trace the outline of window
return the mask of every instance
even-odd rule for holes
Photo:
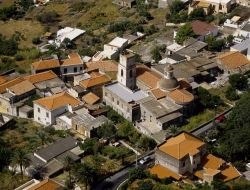
[[[49,118],[49,114],[50,113],[46,112],[46,117]]]
[[[40,108],[38,108],[38,112],[40,113]]]
[[[74,72],[77,72],[77,67],[74,67]]]
[[[40,117],[38,117],[39,122],[40,121]]]
[[[123,69],[121,69],[121,75],[123,78]]]
[[[130,70],[130,78],[134,77],[133,76],[133,72],[134,71]]]
[[[119,105],[119,101],[117,101],[117,105]]]
[[[184,168],[185,166],[185,160],[182,165]]]
[[[80,67],[80,70],[83,70],[83,67]]]
[[[64,73],[67,73],[67,68],[64,68]]]

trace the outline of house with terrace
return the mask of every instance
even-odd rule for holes
[[[83,103],[66,92],[62,92],[62,93],[57,94],[39,99],[33,102],[34,106],[34,119],[35,121],[44,125],[47,126],[51,125],[55,123],[57,117],[66,112],[70,112],[73,113],[73,111],[81,107],[82,107]]]
[[[182,132],[174,136],[167,138],[166,141],[157,146],[155,153],[155,165],[149,170],[151,174],[155,175],[161,179],[167,178],[171,178],[175,180],[182,180],[189,179],[194,181],[198,181],[205,182],[211,184],[212,181],[219,179],[225,182],[235,179],[241,176],[238,170],[230,163],[228,163],[222,159],[215,156],[209,153],[206,146],[205,142],[190,133],[186,132]]]
[[[232,52],[227,52],[222,54],[217,57],[217,63],[218,65],[224,72],[225,73],[231,74],[236,73],[244,73],[250,70],[250,62],[245,55],[244,55],[238,51],[230,51]]]
[[[248,60],[250,60],[250,39],[247,39],[243,41],[242,42],[231,47],[230,46],[230,51],[237,51],[243,54],[247,57]]]
[[[191,22],[192,29],[195,35],[198,36],[197,39],[203,41],[209,36],[214,36],[214,37],[218,35],[219,30],[216,26],[212,25],[212,24],[197,20],[195,20]]]
[[[102,60],[106,58],[111,59],[116,59],[118,58],[120,53],[128,46],[128,39],[125,39],[120,37],[116,37],[110,42],[109,43],[104,45],[104,49],[103,51],[99,51],[92,57],[92,61],[98,61]]]
[[[73,80],[73,76],[81,74],[84,72],[84,65],[82,60],[79,54],[75,53],[73,53],[69,55],[67,59],[61,60],[60,71],[62,79],[66,81],[71,80]]]
[[[188,14],[189,14],[196,9],[201,8],[203,9],[205,13],[209,15],[215,13],[222,13],[226,14],[230,12],[231,11],[233,7],[236,2],[235,0],[193,0],[189,5],[188,10]]]
[[[32,74],[34,74],[47,71],[51,70],[58,75],[60,75],[60,63],[58,59],[50,59],[46,60],[40,60],[36,62],[33,62],[31,65],[31,70]]]

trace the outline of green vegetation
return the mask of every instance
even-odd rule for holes
[[[205,89],[201,87],[199,87],[198,90],[198,97],[199,101],[204,108],[214,109],[215,108],[219,106],[224,104],[223,100],[218,96],[217,95],[213,95],[208,91]]]
[[[175,40],[178,44],[184,44],[182,43],[190,37],[195,37],[195,35],[192,29],[192,27],[190,23],[186,23],[188,24],[183,25],[179,30],[176,35]]]
[[[160,53],[160,49],[157,45],[153,50],[152,48],[151,54],[154,61],[159,62],[162,58],[161,54]]]
[[[247,77],[243,76],[245,75],[239,74],[232,74],[234,75],[230,75],[229,78],[229,82],[232,87],[238,90],[246,90],[248,87],[248,81]]]
[[[208,50],[211,51],[221,51],[225,45],[225,40],[223,39],[217,39],[213,36],[210,36],[206,37],[205,41],[208,45]]]
[[[4,20],[5,21],[12,18],[13,19],[17,19],[23,17],[28,9],[33,5],[33,0],[16,0],[14,3],[8,6],[1,9],[0,10],[0,20]]]
[[[219,139],[219,145],[217,150],[218,154],[223,156],[225,159],[233,162],[238,161],[246,161],[246,158],[248,158],[250,154],[250,147],[249,138],[248,138],[250,130],[249,131],[250,123],[249,113],[250,109],[250,94],[248,91],[236,104],[236,105],[233,110],[230,114],[228,119],[226,123],[226,127],[222,129],[221,133],[218,135]]]
[[[231,86],[230,85],[227,89],[226,94],[226,98],[231,101],[234,101],[239,99],[240,97],[237,93],[236,89]]]
[[[37,16],[37,20],[42,23],[44,24],[48,23],[52,23],[56,21],[57,21],[57,19],[59,15],[56,13],[58,12],[52,11],[48,12],[44,12],[38,15]]]
[[[4,37],[1,33],[0,36],[0,55],[12,56],[16,54],[18,49],[18,42],[19,40],[17,36],[15,35],[13,35],[10,39],[6,39],[6,37]]]

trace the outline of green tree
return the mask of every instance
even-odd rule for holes
[[[116,136],[116,129],[113,124],[114,123],[106,123],[104,124],[100,127],[97,129],[97,134],[99,138],[115,138]]]
[[[148,171],[147,171],[142,167],[136,167],[138,168],[134,168],[129,171],[129,181],[130,183],[136,180],[137,179],[144,179],[148,177],[149,175]]]
[[[21,149],[17,149],[19,150],[16,150],[12,159],[12,163],[15,165],[19,165],[20,171],[21,176],[23,177],[23,173],[24,169],[25,169],[29,166],[30,162],[30,161],[26,155],[26,153]]]
[[[236,91],[236,89],[231,86],[229,86],[226,91],[225,95],[228,100],[233,101],[238,100],[240,98]]]
[[[153,139],[145,136],[141,136],[139,140],[139,146],[143,148],[145,150],[151,150],[155,148],[157,144]]]
[[[73,159],[71,157],[67,156],[64,161],[64,168],[67,173],[68,171],[68,185],[66,186],[73,188],[74,186],[72,179],[72,174],[74,163]]]
[[[12,154],[11,156],[11,151],[8,147],[6,143],[1,139],[0,140],[0,172],[10,164],[11,158]]]
[[[223,134],[219,140],[219,144],[220,144],[217,149],[219,155],[220,154],[221,155],[226,159],[230,161],[241,161],[239,160],[245,161],[250,155],[250,141],[249,137],[250,133],[250,119],[249,115],[250,111],[250,94],[248,91],[247,93],[243,95],[239,101],[236,104],[229,116],[226,123],[226,127],[223,132]]]
[[[230,75],[229,78],[229,82],[233,88],[240,90],[245,90],[248,86],[248,81],[247,77],[243,76],[245,75],[239,74],[232,74],[234,75]]]
[[[129,136],[133,133],[134,129],[133,125],[128,121],[126,119],[118,128],[117,135],[121,138],[128,139]]]
[[[169,6],[169,11],[170,9],[171,14],[175,14],[180,12],[185,6],[183,2],[179,0],[174,0],[174,2],[173,0]]]
[[[90,188],[97,176],[97,170],[89,165],[85,163],[79,163],[81,164],[77,164],[75,168],[75,176],[78,180],[80,182],[85,184],[86,189],[88,189],[89,186]]]
[[[161,54],[160,53],[160,49],[157,45],[151,52],[152,58],[154,61],[159,62],[162,58]]]
[[[84,140],[83,144],[80,145],[80,148],[87,154],[92,154],[96,151],[94,151],[94,147],[98,142],[99,141],[95,138],[88,138]]]
[[[184,44],[182,43],[190,37],[195,37],[195,35],[193,31],[192,27],[190,23],[186,23],[188,24],[183,25],[177,33],[175,39],[175,41],[179,44]]]
[[[204,20],[206,16],[206,14],[203,8],[198,8],[196,9],[195,9],[190,13],[189,18],[191,20]]]
[[[218,96],[213,95],[208,91],[205,89],[201,87],[199,87],[198,90],[198,95],[199,101],[201,104],[202,105],[206,108],[216,108],[218,106],[223,104],[224,103],[220,97]]]
[[[210,35],[211,36],[206,37],[205,41],[208,45],[208,50],[211,51],[221,51],[222,49],[225,45],[225,40],[223,39],[219,39],[217,40],[214,36]]]

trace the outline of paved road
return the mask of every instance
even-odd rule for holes
[[[134,162],[131,166],[127,167],[111,176],[107,178],[98,184],[94,187],[93,186],[93,190],[116,190],[121,183],[128,179],[129,171],[131,169],[136,167],[136,163]],[[144,158],[144,157],[149,155],[151,158],[153,162],[154,160],[154,152],[151,152],[146,154],[139,158]],[[139,163],[138,164],[139,166]]]
[[[214,124],[215,120],[214,122],[215,119],[210,120],[207,124],[202,125],[202,126],[195,129],[191,131],[192,134],[196,136],[198,136],[202,135],[206,132],[214,127],[215,127],[215,122]],[[228,117],[229,113],[230,115],[231,110],[230,108],[225,114],[225,117]],[[218,117],[217,115],[216,119]]]

